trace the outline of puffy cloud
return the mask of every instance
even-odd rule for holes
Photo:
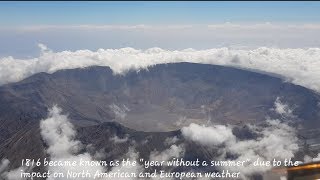
[[[229,66],[276,74],[285,77],[287,81],[313,89],[320,92],[320,62],[319,58],[320,52],[320,48],[294,49],[260,48],[248,50],[244,50],[224,48],[219,48],[203,50],[198,50],[190,49],[169,51],[158,48],[151,48],[146,50],[142,50],[130,48],[114,49],[100,49],[96,51],[84,50],[55,52],[51,52],[45,46],[40,45],[44,51],[39,57],[28,59],[16,59],[12,57],[8,57],[0,59],[0,84],[4,84],[19,81],[34,74],[41,72],[53,73],[59,70],[64,69],[83,68],[91,66],[109,66],[116,73],[124,73],[130,69],[139,70],[156,64],[182,62],[188,62]]]
[[[156,151],[152,151],[150,155],[150,160],[153,161],[167,161],[171,159],[172,158],[177,158],[183,155],[184,151],[184,147],[182,145],[176,146],[178,145],[171,145],[170,148],[167,149],[161,152]]]
[[[298,150],[297,138],[295,129],[284,123],[282,123],[278,120],[267,120],[265,126],[257,126],[253,125],[249,126],[251,130],[257,134],[259,138],[246,140],[239,140],[232,132],[232,127],[220,125],[208,126],[203,126],[192,124],[182,129],[182,134],[185,138],[205,146],[214,148],[218,146],[221,153],[218,159],[225,160],[229,160],[246,161],[248,158],[250,163],[242,167],[222,167],[234,171],[240,171],[243,176],[251,175],[254,173],[262,173],[271,169],[273,167],[261,166],[253,166],[253,162],[258,159],[261,161],[271,161],[275,159],[283,161],[285,159],[292,158]],[[236,158],[230,159],[226,156],[227,153],[235,156]]]
[[[103,173],[132,172],[137,172],[141,171],[141,167],[139,164],[135,166],[123,166],[121,165],[112,167],[110,171],[111,172],[107,172],[106,165],[102,165],[100,161],[95,160],[95,158],[99,159],[106,155],[104,151],[98,151],[92,156],[87,152],[82,152],[85,148],[83,144],[79,141],[75,139],[76,135],[76,132],[73,125],[69,121],[66,115],[61,114],[62,111],[59,107],[55,106],[49,110],[49,114],[48,118],[41,121],[40,123],[41,135],[43,139],[48,146],[46,151],[50,157],[50,161],[61,162],[76,162],[76,166],[64,165],[56,166],[52,166],[48,167],[51,172],[58,172],[62,173],[66,175],[70,171],[77,173],[87,172],[92,175],[89,177],[85,177],[85,179],[112,179],[113,178],[98,177],[94,177],[96,172]],[[125,157],[132,161],[138,159],[138,153],[135,152],[131,147]],[[54,179],[70,179],[70,177],[54,178],[52,176],[47,180]],[[77,177],[71,179],[84,179],[83,177]],[[87,146],[87,149],[94,149],[93,147]],[[113,179],[119,179],[118,177]]]
[[[292,116],[292,109],[290,109],[288,105],[282,102],[279,97],[277,97],[274,103],[274,111],[283,116]]]
[[[38,46],[40,48],[41,52],[52,52],[46,45],[39,43]]]
[[[41,131],[41,135],[43,139],[49,147],[47,151],[51,156],[53,158],[58,157],[67,157],[71,155],[72,153],[76,153],[80,150],[82,145],[80,141],[75,140],[76,133],[72,124],[68,120],[66,115],[61,114],[61,109],[56,106],[53,107],[53,108],[49,110],[49,117],[46,119],[41,121],[40,124]]]
[[[62,162],[76,162],[77,166],[68,166],[70,165],[62,166],[50,166],[48,167],[51,172],[57,172],[66,174],[70,171],[81,173],[82,172],[88,172],[93,175],[97,171],[104,171],[103,167],[99,165],[91,166],[81,166],[80,163],[82,161],[86,162],[90,162],[94,161],[90,154],[86,152],[81,154],[78,153],[83,147],[82,142],[75,140],[76,132],[73,126],[69,121],[66,115],[61,114],[61,109],[56,106],[49,110],[49,114],[48,118],[40,122],[41,135],[46,144],[48,145],[47,152],[50,156],[51,161]],[[53,177],[49,177],[48,180],[53,179]],[[62,177],[64,178],[59,179],[66,179],[66,177]]]
[[[187,127],[184,127],[181,129],[182,135],[186,138],[199,143],[203,145],[210,146],[215,146],[220,145],[227,142],[234,142],[236,139],[232,132],[232,128],[222,125],[209,126],[209,127],[192,123]]]

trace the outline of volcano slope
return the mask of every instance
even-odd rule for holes
[[[215,122],[236,124],[238,123],[259,122],[272,112],[273,105],[277,97],[283,99],[291,108],[296,118],[301,119],[305,127],[319,127],[319,94],[306,88],[288,83],[279,78],[263,74],[226,67],[210,65],[185,63],[155,65],[145,70],[128,72],[123,75],[113,75],[112,70],[106,67],[92,67],[81,69],[62,70],[52,74],[40,73],[30,77],[20,82],[6,85],[0,87],[0,102],[1,140],[8,138],[11,133],[17,131],[22,127],[46,116],[47,108],[55,104],[59,105],[77,124],[86,125],[97,124],[103,122],[117,121],[125,126],[136,130],[151,131],[165,131],[176,130],[191,122],[203,122],[209,119]]]
[[[46,146],[41,139],[39,127],[39,121],[46,118],[48,109],[54,105],[58,105],[69,117],[77,128],[78,136],[86,144],[93,144],[97,147],[104,148],[103,142],[109,142],[109,150],[116,149],[110,159],[117,157],[126,152],[127,148],[121,149],[107,139],[115,135],[120,136],[127,134],[135,141],[143,141],[145,137],[150,137],[151,144],[138,148],[142,156],[146,156],[154,149],[161,150],[165,149],[164,139],[175,136],[179,136],[181,128],[187,126],[191,123],[204,124],[229,124],[239,127],[243,127],[247,124],[261,124],[268,118],[284,119],[288,115],[292,124],[297,127],[303,136],[320,128],[320,113],[319,109],[320,95],[316,92],[303,87],[292,84],[272,75],[226,67],[202,64],[184,63],[176,63],[172,64],[161,64],[137,71],[130,71],[120,75],[114,74],[109,67],[93,67],[78,69],[61,70],[52,74],[40,73],[16,83],[0,86],[0,159],[7,157],[10,161],[12,168],[17,167],[23,157],[46,157],[45,150]],[[277,99],[286,104],[286,108],[283,113],[276,113],[275,106]],[[196,153],[193,146],[189,145],[191,154],[207,154],[198,149]],[[249,136],[248,134],[240,132],[238,136]],[[310,137],[316,136],[312,133]]]

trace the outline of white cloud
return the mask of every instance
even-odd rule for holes
[[[304,158],[303,162],[306,163],[312,162],[313,160],[313,158],[311,156],[307,155],[305,155]]]
[[[41,52],[51,52],[49,48],[45,45],[40,43],[41,44],[38,44],[39,49],[40,47]]]
[[[245,161],[249,158],[251,163],[238,167],[222,167],[236,172],[240,171],[243,176],[251,175],[254,173],[262,173],[271,169],[273,167],[259,166],[253,166],[253,162],[259,158],[262,161],[271,161],[275,159],[283,161],[285,159],[293,157],[298,148],[297,143],[298,139],[296,135],[295,129],[277,120],[267,120],[267,127],[260,127],[252,125],[250,126],[252,131],[259,135],[258,139],[244,140],[239,140],[232,132],[232,127],[219,125],[209,127],[192,124],[190,126],[182,128],[182,134],[185,138],[211,148],[218,147],[221,152],[219,159],[222,160],[234,160]],[[229,159],[226,157],[226,153],[232,154],[237,157],[234,159]]]
[[[19,81],[34,74],[41,72],[53,73],[59,70],[64,69],[83,68],[91,66],[109,66],[116,73],[125,73],[128,69],[133,69],[137,70],[141,68],[146,68],[156,64],[182,62],[189,62],[230,66],[255,70],[282,75],[295,84],[301,85],[320,92],[320,58],[320,48],[296,49],[260,48],[249,50],[242,50],[223,48],[200,50],[188,49],[171,51],[158,48],[152,48],[145,50],[140,50],[131,48],[113,49],[100,49],[96,51],[85,50],[54,52],[50,52],[45,46],[41,45],[42,49],[45,50],[38,58],[24,59],[16,59],[12,57],[8,57],[0,59],[0,84],[4,84]],[[237,61],[233,60],[237,57]]]
[[[47,119],[43,120],[40,122],[41,134],[42,137],[49,147],[47,151],[53,158],[57,157],[61,157],[61,158],[70,156],[70,154],[75,153],[77,153],[82,147],[82,145],[80,141],[75,140],[76,133],[72,124],[68,120],[66,115],[62,115],[61,112],[62,110],[56,106],[54,106],[49,112],[49,116]]]
[[[94,174],[98,170],[102,172],[104,171],[103,167],[99,165],[95,166],[81,166],[79,162],[84,161],[90,162],[94,161],[90,154],[86,152],[81,154],[78,153],[83,147],[82,142],[75,140],[76,132],[73,126],[69,121],[66,115],[61,114],[61,109],[55,106],[49,110],[49,114],[48,118],[40,122],[41,135],[43,139],[48,146],[47,152],[50,156],[50,161],[63,162],[76,162],[76,166],[68,166],[70,165],[62,166],[50,166],[49,169],[52,172],[56,172],[63,173],[67,176],[68,171],[79,172],[79,173],[83,171],[86,172],[88,171],[90,174]],[[55,178],[58,179],[66,179],[66,177],[61,178]],[[49,177],[48,180],[53,179],[53,177]],[[84,179],[82,178],[74,178],[77,179]]]
[[[46,151],[50,157],[50,160],[56,162],[76,162],[75,166],[64,165],[56,166],[50,166],[49,169],[51,173],[56,172],[62,173],[66,175],[69,170],[76,173],[87,172],[92,176],[84,178],[82,177],[71,179],[94,179],[94,175],[97,172],[103,173],[107,173],[128,172],[128,173],[141,171],[141,167],[139,164],[135,166],[123,166],[121,165],[112,167],[110,171],[111,172],[107,172],[106,166],[101,165],[99,161],[95,160],[95,158],[101,158],[105,155],[104,151],[97,151],[93,157],[88,152],[84,152],[80,153],[80,151],[85,149],[83,144],[79,141],[75,139],[76,132],[73,126],[69,121],[66,115],[61,114],[62,111],[59,107],[55,106],[49,110],[49,114],[48,118],[40,122],[41,135],[43,139],[48,146]],[[125,155],[125,159],[129,159],[131,161],[137,161],[138,155],[133,148],[129,148],[129,152]],[[66,176],[62,178],[53,178],[52,176],[47,180],[54,179],[62,179],[60,180],[69,179]],[[103,177],[98,178],[96,177],[95,179],[111,179]],[[90,164],[80,164],[80,162],[87,162]],[[87,146],[87,149],[94,149],[93,147]],[[123,159],[116,159],[120,161]],[[119,179],[118,177],[113,179]]]
[[[156,151],[152,151],[150,154],[150,160],[153,161],[168,161],[172,159],[173,158],[177,158],[182,156],[184,152],[184,148],[183,145],[178,145],[180,146],[175,145],[171,145],[170,148],[167,149],[161,152]]]
[[[274,103],[274,111],[283,116],[287,116],[288,117],[292,116],[292,109],[290,109],[290,107],[286,104],[281,101],[279,97],[277,97]]]
[[[222,125],[216,125],[211,127],[207,127],[203,125],[200,125],[192,123],[187,127],[184,127],[181,129],[182,135],[186,138],[199,143],[202,145],[211,146],[217,146],[227,142],[235,142],[235,137],[232,132],[232,128]]]

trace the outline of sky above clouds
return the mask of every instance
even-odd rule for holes
[[[291,48],[300,48],[319,47],[320,41],[318,34],[320,27],[320,2],[314,2],[0,2],[0,57],[12,56],[17,57],[36,57],[40,52],[37,43],[43,43],[55,51],[87,49],[91,50],[130,47],[138,49],[145,49],[156,47],[172,50],[179,50],[188,48],[203,49],[226,47],[243,49],[262,47]]]
[[[319,68],[320,38],[320,2],[291,2],[282,2],[0,2],[0,85],[19,81],[34,74],[41,72],[53,73],[58,70],[86,67],[95,65],[110,66],[117,74],[132,68],[136,69],[145,68],[154,64],[180,62],[192,62],[230,66],[282,75],[286,80],[320,92]]]

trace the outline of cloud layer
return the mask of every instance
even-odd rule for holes
[[[158,48],[152,48],[145,50],[140,50],[131,48],[113,49],[100,49],[96,51],[85,50],[54,52],[50,51],[45,45],[39,45],[42,50],[41,54],[38,58],[24,59],[16,59],[12,57],[8,57],[0,59],[0,84],[4,84],[19,81],[34,74],[41,72],[53,73],[59,70],[64,69],[83,68],[91,66],[110,66],[115,73],[124,73],[131,68],[136,70],[157,64],[181,62],[188,62],[232,66],[240,68],[244,68],[276,74],[286,77],[288,81],[320,92],[320,48],[296,49],[259,48],[250,50],[244,50],[224,48],[201,50],[188,49],[171,51]]]
[[[281,23],[259,22],[236,23],[232,22],[220,23],[215,23],[206,24],[99,24],[51,25],[33,25],[0,27],[0,57],[10,56],[21,57],[35,57],[39,52],[35,45],[40,42],[46,44],[55,51],[87,49],[94,50],[101,48],[114,48],[131,47],[141,49],[146,49],[152,47],[159,47],[172,50],[190,48],[202,49],[228,47],[245,48],[271,47],[288,48],[299,48],[320,47],[320,41],[319,33],[320,23],[312,23],[308,24],[304,23],[285,22]]]

